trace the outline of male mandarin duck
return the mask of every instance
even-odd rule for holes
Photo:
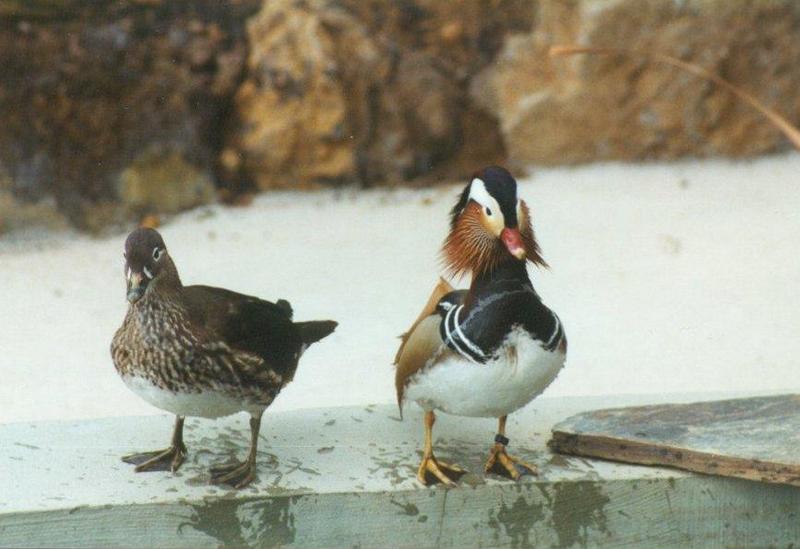
[[[555,313],[545,306],[531,283],[526,267],[527,261],[546,268],[533,232],[529,208],[519,197],[517,182],[505,168],[488,167],[475,175],[463,191],[451,213],[450,231],[443,245],[443,258],[452,276],[471,273],[469,290],[455,290],[442,278],[418,318],[404,335],[395,360],[397,397],[400,408],[409,401],[418,403],[424,410],[425,439],[423,457],[416,476],[424,484],[437,481],[450,486],[465,471],[458,466],[442,462],[435,457],[432,448],[432,432],[436,410],[459,416],[498,418],[498,431],[485,468],[486,473],[496,468],[518,480],[520,468],[536,475],[536,468],[507,453],[505,430],[507,416],[527,404],[553,382],[566,360],[567,342],[563,326]]]
[[[123,461],[136,465],[136,471],[178,470],[187,452],[183,439],[184,416],[217,418],[243,411],[250,413],[251,445],[246,461],[212,468],[211,481],[240,488],[255,480],[257,446],[262,414],[283,387],[293,379],[300,357],[308,346],[333,332],[337,324],[333,321],[293,322],[291,305],[283,299],[273,303],[220,288],[183,285],[161,235],[155,230],[142,228],[131,232],[125,244],[128,310],[123,323],[113,338],[111,352],[116,369],[128,387],[149,403],[177,415],[171,445],[167,449],[123,457]]]

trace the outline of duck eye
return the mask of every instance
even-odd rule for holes
[[[153,251],[153,258],[155,261],[159,261],[162,255],[163,251],[163,250],[158,247],[155,247]]]
[[[492,215],[492,211],[489,207],[485,207],[485,212],[487,216],[491,217]]]

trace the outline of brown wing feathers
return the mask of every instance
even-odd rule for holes
[[[439,318],[436,314],[436,308],[440,300],[447,294],[453,291],[453,287],[441,277],[438,283],[421,312],[407,332],[400,336],[402,340],[394,361],[396,366],[396,387],[398,402],[402,412],[402,397],[408,379],[424,366],[436,349],[441,343],[438,331]],[[425,321],[433,316],[433,323]],[[431,329],[429,325],[433,325],[435,329]]]

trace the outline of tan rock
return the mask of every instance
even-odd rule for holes
[[[800,4],[791,0],[732,2],[721,0],[688,0],[681,2],[654,0],[576,0],[568,2],[541,2],[536,31],[510,37],[495,62],[471,82],[471,97],[498,117],[511,160],[521,163],[559,164],[611,159],[627,160],[717,155],[748,156],[786,147],[786,141],[759,113],[724,89],[672,67],[661,64],[648,64],[643,57],[590,55],[550,59],[546,53],[553,43],[627,48],[638,51],[669,54],[700,65],[748,91],[796,122],[800,120]]]
[[[210,202],[216,197],[213,183],[205,171],[190,163],[179,152],[166,150],[150,149],[142,154],[121,173],[119,196],[123,207],[131,213],[139,215],[163,213],[174,213]]]
[[[35,202],[27,202],[19,199],[9,192],[0,189],[0,236],[4,233],[19,230],[29,230],[33,228],[42,228],[52,230],[58,230],[65,229],[68,225],[66,218],[57,208],[55,202],[51,199],[45,199]]]
[[[262,10],[247,26],[251,41],[250,56],[248,61],[250,76],[241,86],[235,98],[242,129],[236,137],[236,147],[242,154],[245,170],[252,174],[259,187],[292,186],[298,182],[352,173],[353,165],[350,143],[337,133],[345,123],[345,106],[344,91],[335,75],[336,66],[332,41],[318,15],[303,4],[287,10],[278,2],[267,2]]]
[[[54,200],[49,197],[34,199],[26,199],[16,196],[13,191],[13,181],[4,167],[0,164],[0,235],[11,231],[38,227],[54,230],[63,229],[68,225],[66,219],[58,210]]]
[[[246,78],[235,98],[239,129],[231,134],[225,148],[241,152],[241,177],[255,181],[260,188],[358,180],[365,184],[392,182],[434,172],[459,176],[483,162],[503,156],[502,142],[498,139],[497,121],[469,101],[467,81],[493,58],[507,31],[529,29],[535,12],[530,1],[422,0],[401,3],[372,0],[305,0],[269,0],[247,26],[250,46]]]

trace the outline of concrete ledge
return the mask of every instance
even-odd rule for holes
[[[0,547],[98,547],[121,546],[217,547],[221,546],[356,547],[503,547],[609,545],[685,546],[690,545],[741,546],[787,545],[800,539],[800,490],[746,481],[697,476],[670,470],[623,465],[552,455],[545,445],[551,426],[571,415],[592,408],[635,405],[665,400],[651,397],[540,400],[508,420],[512,451],[541,467],[541,477],[516,483],[480,474],[494,431],[494,421],[440,416],[436,429],[438,454],[472,470],[457,489],[423,488],[413,479],[422,438],[421,411],[411,406],[402,423],[394,406],[308,410],[265,415],[257,484],[239,492],[206,485],[209,464],[245,455],[247,426],[242,416],[213,421],[188,419],[186,437],[190,457],[179,473],[135,473],[118,458],[125,453],[164,447],[170,437],[171,418],[159,417],[109,419],[79,422],[0,425]],[[698,400],[691,395],[679,400]]]

